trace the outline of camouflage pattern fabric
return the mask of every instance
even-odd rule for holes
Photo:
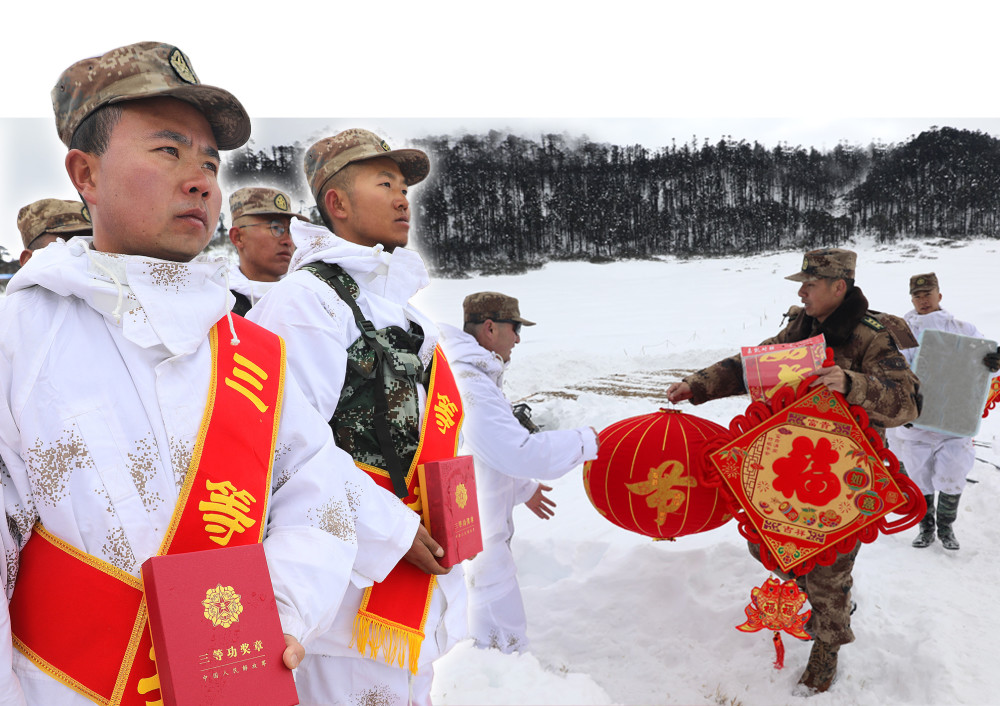
[[[518,299],[496,292],[487,291],[470,294],[463,301],[463,314],[465,323],[482,323],[489,319],[495,321],[507,321],[518,322],[525,326],[532,326],[536,324],[521,317]]]
[[[386,142],[370,131],[361,129],[348,129],[333,136],[321,139],[307,150],[304,160],[304,169],[307,181],[314,197],[319,201],[319,195],[323,187],[332,176],[351,163],[378,157],[386,157],[396,161],[407,184],[411,186],[423,180],[430,172],[430,161],[425,153],[416,149],[402,149],[392,150]]]
[[[30,244],[39,237],[47,233],[59,235],[67,234],[82,235],[90,235],[92,228],[89,212],[85,204],[80,201],[47,198],[36,201],[19,209],[17,224],[25,248],[30,248]]]
[[[804,313],[801,307],[792,307],[787,314],[789,322],[777,336],[766,340],[762,344],[797,342],[823,332],[828,345],[833,349],[835,362],[847,373],[851,386],[845,399],[865,409],[875,429],[884,437],[884,427],[899,426],[916,418],[919,413],[919,383],[900,352],[890,328],[880,321],[881,315],[868,311],[868,301],[856,286],[836,310],[822,323]],[[845,644],[852,641],[850,593],[854,561],[860,547],[859,542],[852,551],[842,555],[830,566],[817,566],[799,581],[812,606],[812,614],[805,630],[816,639],[831,645]],[[740,355],[735,355],[685,378],[693,393],[691,400],[693,404],[745,392]],[[750,552],[759,558],[759,547],[750,542]]]
[[[244,216],[254,215],[265,216],[269,215],[286,216],[293,216],[306,222],[311,222],[309,218],[302,214],[292,211],[290,197],[280,190],[268,187],[243,187],[230,194],[229,203],[231,218],[233,222]]]
[[[930,291],[939,288],[939,284],[938,279],[935,273],[920,274],[911,276],[909,284],[909,291],[911,295],[921,291]]]
[[[838,309],[822,323],[804,313],[799,306],[789,309],[789,324],[776,336],[763,341],[761,345],[795,342],[823,333],[829,346],[833,348],[835,362],[845,371],[852,383],[846,398],[848,402],[863,407],[876,427],[896,427],[913,420],[918,416],[919,382],[900,353],[891,329],[879,320],[886,315],[869,312],[867,301],[859,288],[855,287]],[[691,402],[697,405],[712,399],[746,393],[740,358],[738,354],[684,378],[693,392]],[[893,317],[892,326],[898,326],[898,317]]]
[[[774,572],[786,580],[794,578],[803,592],[807,595],[812,611],[804,629],[814,639],[830,645],[840,645],[853,642],[855,637],[850,624],[852,608],[851,591],[853,584],[852,570],[861,544],[859,541],[850,552],[838,555],[837,560],[830,566],[818,565],[805,576],[798,577],[779,571]],[[760,561],[759,544],[749,543],[749,552]]]
[[[348,348],[347,370],[337,409],[329,422],[337,445],[352,456],[354,461],[387,470],[386,456],[379,442],[375,427],[376,396],[380,394],[377,364],[381,366],[389,412],[387,419],[393,447],[405,470],[409,468],[419,445],[420,431],[419,385],[429,385],[429,370],[425,370],[418,354],[424,339],[423,330],[416,324],[411,322],[409,331],[393,326],[375,331],[375,337],[387,352],[379,363],[375,352],[360,335]],[[355,300],[361,291],[352,278],[338,266],[337,277]]]
[[[850,250],[835,248],[827,248],[810,251],[804,254],[800,272],[784,278],[793,281],[806,282],[825,278],[854,280],[856,267],[856,253]]]
[[[76,130],[88,116],[101,106],[124,101],[169,96],[191,103],[203,113],[211,126],[220,150],[235,149],[248,141],[251,128],[250,119],[241,103],[228,91],[201,83],[186,55],[177,47],[159,42],[140,42],[112,50],[100,56],[88,58],[75,63],[64,71],[51,92],[51,97],[58,134],[63,143],[68,147]]]
[[[423,341],[423,333],[419,326],[411,323],[410,332],[394,326],[376,331],[375,336],[388,352],[381,363],[389,410],[388,418],[393,446],[404,467],[408,468],[419,445],[420,427],[418,385],[426,385],[429,378],[417,354]],[[337,409],[330,423],[337,445],[351,455],[354,460],[382,469],[387,467],[386,459],[376,436],[374,418],[378,383],[375,352],[359,336],[348,349],[348,368]]]

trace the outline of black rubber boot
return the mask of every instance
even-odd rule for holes
[[[920,530],[918,536],[912,541],[912,546],[916,548],[924,548],[929,546],[934,542],[935,536],[935,517],[934,494],[924,496],[927,506],[927,510],[919,525]]]
[[[957,517],[957,512],[960,498],[960,494],[952,495],[941,492],[939,496],[937,511],[937,534],[945,550],[958,550],[960,546],[952,527]]]

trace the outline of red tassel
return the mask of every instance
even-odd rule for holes
[[[775,631],[773,635],[773,640],[776,653],[776,658],[774,664],[775,669],[782,669],[784,665],[784,657],[785,651],[781,636],[779,631]]]

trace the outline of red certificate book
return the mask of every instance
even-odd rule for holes
[[[445,550],[445,555],[438,561],[443,567],[450,567],[481,552],[483,548],[473,460],[472,456],[461,456],[418,465],[418,470],[422,497],[423,523],[432,536]]]
[[[150,628],[164,706],[220,706],[257,704],[271,706],[291,706],[298,703],[292,672],[281,662],[285,644],[262,544],[152,557],[142,564],[142,576],[149,617]]]
[[[826,358],[825,337],[821,334],[814,337],[793,343],[748,347],[742,347],[741,352],[746,388],[752,399],[757,401],[768,402],[777,390],[784,385],[789,385],[794,389],[803,380],[811,375],[813,371],[821,367]]]

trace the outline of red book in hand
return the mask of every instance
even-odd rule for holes
[[[298,703],[292,672],[281,662],[285,644],[262,544],[152,557],[142,564],[142,578],[163,706],[213,706],[244,705],[291,706]]]
[[[483,547],[473,460],[472,456],[461,456],[426,463],[418,466],[422,500],[422,513],[424,525],[432,536],[445,550],[444,556],[437,561],[444,567],[450,567],[481,552]]]

